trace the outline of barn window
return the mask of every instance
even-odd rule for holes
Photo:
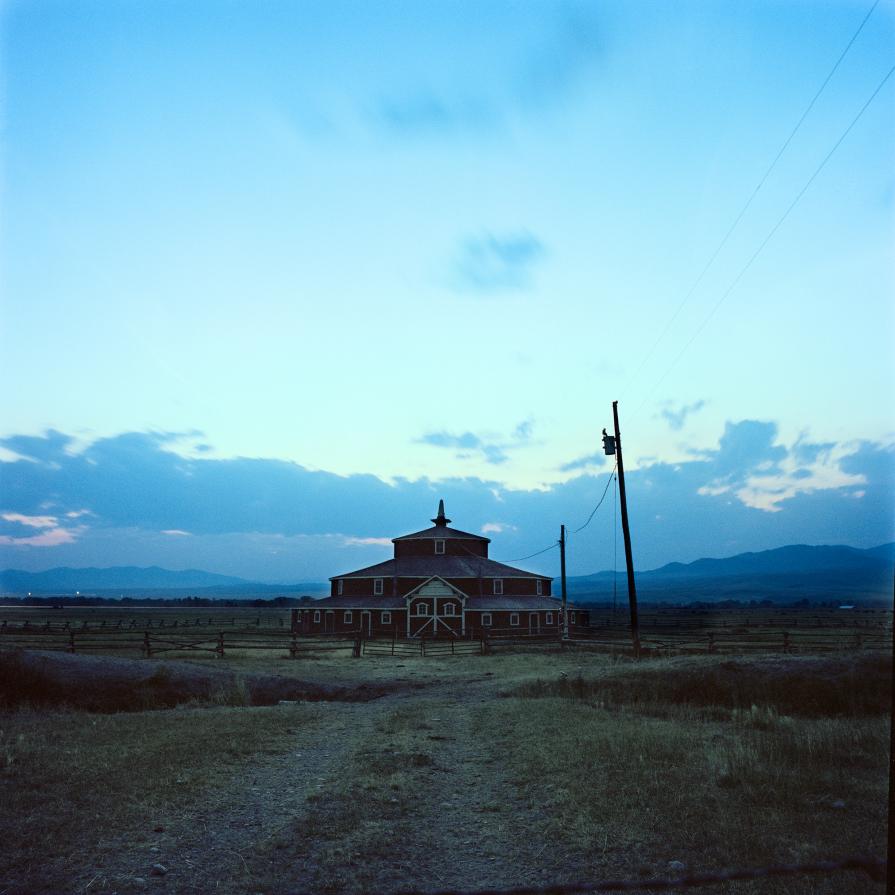
[[[417,603],[416,610],[416,616],[427,616],[429,613],[429,609],[427,604],[421,602]]]
[[[492,626],[492,617],[490,613],[483,613],[481,617],[481,622],[482,626]]]
[[[553,624],[553,613],[551,612],[547,612],[546,614],[545,622],[548,626]]]
[[[502,595],[504,591],[503,590],[503,579],[493,579],[493,593],[496,595]]]
[[[570,612],[570,622],[573,624],[577,623],[576,622],[576,613],[574,612]]]
[[[337,583],[337,592],[339,596],[343,595],[344,585],[344,579],[339,579]]]
[[[314,612],[314,616],[313,621],[318,624],[321,620],[321,613],[318,609]]]
[[[519,626],[519,613],[512,613],[510,616],[510,626]]]
[[[374,579],[373,586],[373,591],[374,595],[383,595],[383,579],[379,578]]]
[[[381,623],[386,625],[391,623],[391,612],[381,612]]]
[[[542,580],[537,578],[536,583],[536,594],[538,595],[542,595]]]
[[[435,554],[445,554],[445,541],[441,539],[435,539]]]
[[[452,603],[448,603],[444,605],[444,616],[455,616],[455,605]]]
[[[347,609],[344,613],[344,623],[349,624],[352,622],[352,611]]]

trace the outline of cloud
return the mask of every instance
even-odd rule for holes
[[[161,534],[169,536],[182,537],[188,537],[192,536],[191,532],[186,531],[179,529],[165,529],[161,531]]]
[[[455,450],[455,456],[462,460],[478,454],[489,464],[500,465],[508,459],[507,451],[525,446],[530,443],[534,425],[532,420],[525,420],[517,425],[508,439],[480,436],[468,431],[458,435],[443,431],[426,433],[416,441],[430,446]]]
[[[498,235],[488,233],[475,237],[470,237],[462,241],[453,259],[451,282],[456,290],[465,292],[494,293],[525,290],[530,287],[533,268],[546,255],[544,246],[537,238],[527,231]]]
[[[519,529],[515,526],[507,523],[492,522],[488,522],[481,526],[480,530],[483,534],[494,533],[498,534],[510,531],[516,531]]]
[[[375,108],[374,116],[378,123],[399,136],[418,136],[490,129],[497,123],[500,114],[491,103],[483,98],[448,98],[429,91],[417,91],[401,99],[382,99]]]
[[[341,476],[274,459],[220,459],[208,455],[184,457],[171,449],[176,440],[156,433],[128,433],[98,440],[74,454],[66,449],[68,439],[48,436],[45,444],[31,444],[39,463],[30,458],[0,462],[0,489],[4,519],[0,518],[0,566],[29,567],[133,564],[207,568],[260,580],[318,579],[389,556],[391,538],[426,526],[442,496],[457,528],[493,534],[492,556],[497,560],[532,553],[554,540],[561,522],[573,528],[582,524],[605,490],[608,472],[583,471],[568,481],[538,490],[511,489],[494,480],[476,477],[383,481],[371,475]],[[843,543],[869,547],[895,539],[895,446],[868,442],[839,444],[804,463],[804,449],[780,443],[777,426],[768,421],[729,421],[715,447],[681,463],[654,462],[629,469],[626,479],[637,568],[796,543]],[[607,499],[578,544],[573,540],[568,557],[571,574],[579,574],[611,567],[611,501]],[[465,433],[478,442],[513,449],[524,441]],[[462,436],[438,433],[445,450],[473,450]],[[553,553],[519,565],[555,574]],[[90,526],[69,527],[66,513],[90,508]],[[57,519],[58,526],[42,528],[24,525],[19,517]],[[190,538],[162,533],[174,531],[191,532]],[[461,439],[467,448],[459,448],[450,439]]]
[[[478,71],[473,57],[464,57],[464,75],[472,74],[475,84],[457,88],[458,78],[439,85],[421,87],[416,83],[367,105],[366,117],[377,128],[400,138],[444,137],[500,131],[517,117],[530,118],[562,104],[572,97],[596,70],[606,55],[606,43],[602,28],[588,9],[557,5],[548,11],[547,19],[538,23],[536,42],[518,48],[514,57],[504,41],[504,51],[512,56],[499,77],[495,78],[488,58],[488,73]]]
[[[58,519],[53,516],[29,516],[19,513],[3,513],[0,518],[9,522],[15,522],[28,527],[37,528],[53,528],[58,526]]]
[[[24,547],[57,547],[61,545],[74,543],[80,530],[53,528],[36,535],[18,538],[6,535],[0,535],[0,545],[19,548]]]
[[[504,463],[508,458],[504,448],[497,444],[487,442],[470,432],[454,435],[444,431],[424,434],[418,441],[431,446],[457,450],[456,457],[464,459],[478,453],[490,464],[497,465]]]
[[[682,405],[676,410],[670,406],[665,408],[661,411],[661,415],[668,423],[671,429],[677,431],[682,429],[688,416],[697,412],[705,406],[705,400],[700,400],[688,405]]]
[[[385,537],[358,537],[346,536],[343,543],[347,546],[371,546],[390,547],[392,543],[391,538]]]
[[[584,456],[560,465],[559,470],[563,472],[569,472],[583,470],[592,467],[599,467],[604,465],[606,461],[606,455],[601,452],[596,453]]]
[[[585,9],[561,8],[552,32],[524,62],[515,83],[515,96],[524,107],[537,111],[566,99],[595,71],[606,55],[606,43],[602,29],[596,19]]]

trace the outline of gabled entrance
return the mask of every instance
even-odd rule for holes
[[[407,637],[444,638],[457,638],[465,635],[465,613],[466,595],[438,576],[433,576],[405,597],[407,604]]]

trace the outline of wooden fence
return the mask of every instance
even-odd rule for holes
[[[177,629],[153,630],[54,627],[46,625],[39,627],[0,625],[0,650],[12,648],[74,652],[98,652],[116,654],[136,652],[148,657],[169,653],[188,654],[208,654],[222,658],[229,653],[249,651],[274,651],[296,658],[308,653],[337,652],[359,654],[358,639],[352,636],[302,637],[286,629],[234,629],[213,631],[199,631],[181,626]]]
[[[433,657],[484,654],[512,647],[531,649],[583,648],[624,653],[632,648],[628,629],[619,625],[573,629],[571,637],[565,641],[557,629],[532,633],[522,628],[487,629],[468,638],[446,639],[365,638],[358,632],[340,635],[302,635],[283,627],[263,626],[210,630],[208,625],[181,624],[139,629],[132,624],[77,626],[66,624],[33,624],[26,622],[0,624],[0,649],[13,648],[119,654],[137,652],[147,657],[165,654],[204,654],[223,657],[230,653],[251,651],[274,652],[294,658],[307,654],[325,652],[348,652],[355,656]],[[801,653],[859,649],[892,650],[891,627],[876,625],[868,627],[802,626],[795,630],[761,626],[706,626],[677,624],[641,628],[641,648],[648,654],[775,652]]]

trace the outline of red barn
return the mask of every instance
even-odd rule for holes
[[[536,633],[558,632],[562,626],[561,601],[551,595],[552,579],[488,559],[489,538],[450,528],[442,502],[432,527],[392,539],[395,557],[384,562],[331,578],[331,596],[300,610],[299,625],[303,633],[360,633],[366,636],[384,635],[404,637],[478,637],[490,630]],[[588,613],[568,604],[570,630],[589,624]]]

